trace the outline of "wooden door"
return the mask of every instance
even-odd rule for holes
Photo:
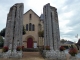
[[[27,43],[27,48],[33,48],[33,39],[32,38],[28,38]]]

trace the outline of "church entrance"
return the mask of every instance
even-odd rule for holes
[[[33,48],[33,39],[32,38],[28,38],[27,43],[27,48]]]

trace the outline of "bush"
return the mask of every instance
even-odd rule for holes
[[[3,52],[7,52],[9,48],[7,46],[3,47],[3,51],[2,49]]]
[[[4,40],[2,36],[0,36],[0,47],[3,47],[4,43]]]
[[[21,46],[17,46],[16,50],[19,51],[22,49]]]
[[[50,46],[46,46],[46,48],[45,46],[46,50],[50,50]]]
[[[50,50],[50,46],[45,46],[44,45],[43,50]]]
[[[24,48],[24,46],[22,46],[22,51]]]
[[[16,50],[19,51],[24,49],[24,46],[17,46]]]
[[[0,42],[0,47],[3,47],[4,43],[2,42]]]
[[[69,50],[69,54],[72,56],[75,56],[78,52],[76,48],[72,48]]]
[[[63,46],[62,45],[59,49],[60,51],[64,51],[66,48]]]

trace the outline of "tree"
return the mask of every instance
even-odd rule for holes
[[[5,27],[2,31],[1,29],[0,36],[3,36],[4,38],[5,34],[5,29],[6,29]]]
[[[41,31],[39,31],[38,34],[39,37],[41,37]]]
[[[4,42],[4,40],[2,36],[0,36],[0,42]]]
[[[44,31],[40,31],[38,32],[39,40],[38,42],[40,45],[41,43],[40,40],[43,41],[44,33]],[[39,45],[38,44],[38,46],[39,46]],[[39,42],[40,42],[40,43],[39,43]]]
[[[77,43],[80,47],[80,38]]]
[[[4,40],[2,36],[0,36],[0,47],[3,47],[4,43]]]
[[[67,42],[67,40],[63,39],[61,39],[60,42],[63,43]]]
[[[23,35],[27,34],[26,33],[24,26],[23,27]]]
[[[39,37],[44,37],[44,31],[39,31],[38,34]]]
[[[5,37],[5,32],[6,28],[5,28],[1,30],[0,35],[1,36]],[[27,33],[26,32],[24,26],[23,27],[23,35]]]
[[[74,45],[76,45],[78,50],[79,50],[80,44],[80,38],[77,43]]]

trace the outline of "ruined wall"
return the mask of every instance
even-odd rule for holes
[[[7,17],[6,30],[4,44],[4,46],[8,46],[10,50],[12,50],[16,49],[17,46],[22,46],[22,35],[23,21],[23,10],[24,6],[23,8],[23,3],[18,3],[16,4],[11,7]]]
[[[51,51],[53,48],[55,50],[59,48],[60,44],[60,40],[59,27],[58,19],[57,10],[55,7],[50,6],[49,2],[48,4],[47,4],[43,7],[44,21],[44,45],[46,46],[50,46]]]

